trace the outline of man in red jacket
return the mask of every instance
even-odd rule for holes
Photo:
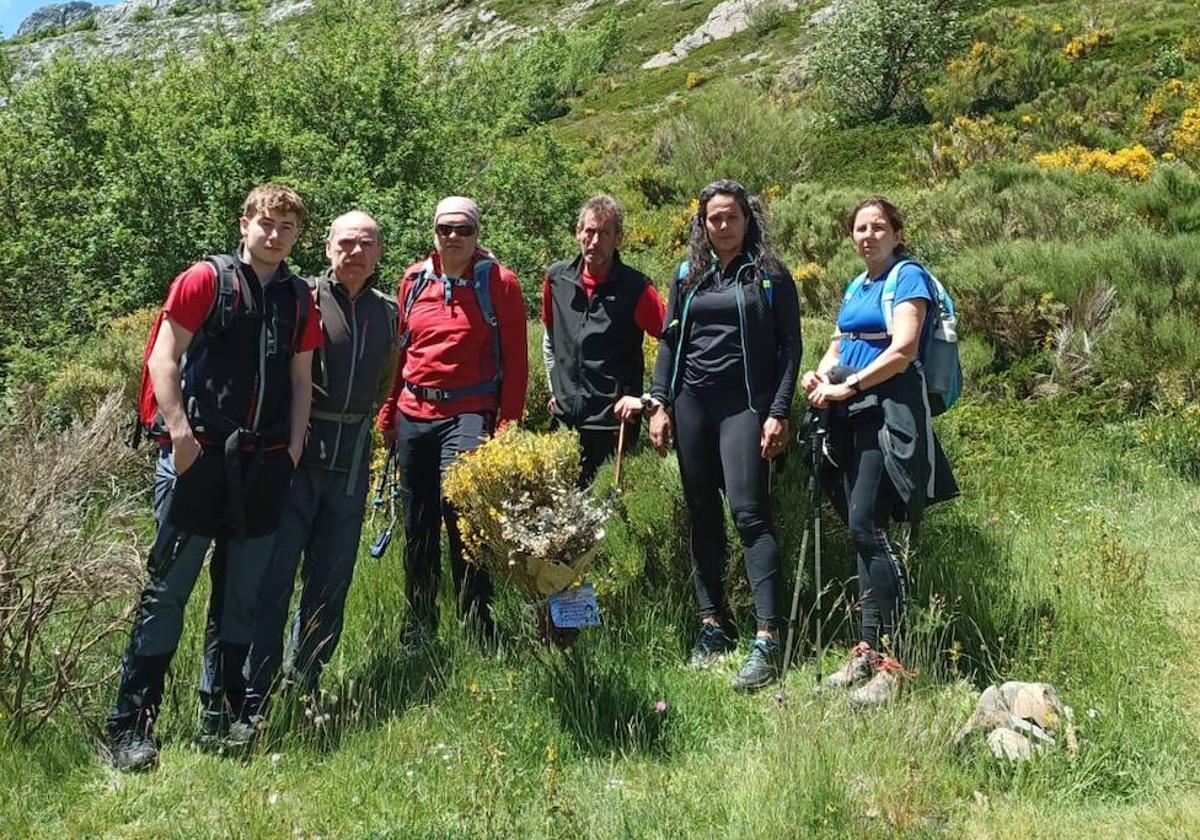
[[[492,584],[487,571],[465,564],[455,510],[442,496],[442,475],[459,454],[474,449],[500,425],[521,420],[526,392],[528,368],[525,310],[516,276],[479,244],[480,212],[470,198],[448,197],[439,203],[434,215],[434,250],[427,259],[407,269],[399,286],[401,353],[392,394],[379,413],[378,424],[387,442],[396,444],[405,507],[406,641],[412,647],[436,635],[441,523],[444,519],[449,539],[451,565],[461,616],[475,621],[475,628],[487,639],[495,636],[490,611]]]

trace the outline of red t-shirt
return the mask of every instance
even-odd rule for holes
[[[652,284],[647,284],[634,309],[634,322],[639,329],[655,338],[660,337],[665,319],[665,307],[660,295]],[[548,327],[553,327],[553,307],[550,277],[546,276],[543,282],[542,307],[542,323]],[[581,282],[588,300],[592,298],[597,287],[607,280],[607,276],[600,278],[591,275],[584,266],[581,271]]]
[[[380,411],[378,420],[381,430],[394,428],[398,412],[420,420],[446,419],[462,413],[497,411],[500,425],[522,419],[528,376],[528,354],[525,311],[517,278],[512,271],[496,262],[490,277],[490,292],[498,324],[502,373],[499,398],[494,394],[468,396],[446,401],[427,401],[403,386],[407,381],[423,387],[452,390],[473,386],[490,379],[495,373],[492,328],[485,322],[472,286],[453,286],[449,302],[445,297],[445,285],[440,282],[428,282],[407,314],[403,311],[405,296],[424,263],[417,263],[407,269],[396,293],[401,309],[400,334],[410,333],[408,342],[401,354],[391,395]],[[431,255],[435,272],[442,272],[437,253]]]
[[[192,266],[176,277],[169,289],[167,299],[163,306],[164,315],[193,334],[200,329],[213,303],[216,293],[216,271],[209,262],[201,262]],[[323,334],[319,314],[310,294],[307,298],[308,311],[304,332],[299,336],[292,352],[299,353],[314,350],[323,344]]]

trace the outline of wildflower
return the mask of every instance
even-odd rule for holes
[[[669,708],[668,704],[665,700],[661,699],[654,704],[654,709],[657,713],[662,714],[666,712]]]
[[[269,758],[272,765],[278,764],[282,757],[282,755],[276,752],[271,754]]]
[[[273,806],[277,804],[279,799],[279,794],[276,792],[272,792],[268,795],[267,802],[269,805]]]

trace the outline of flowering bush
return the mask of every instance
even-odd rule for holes
[[[1112,41],[1113,35],[1112,31],[1105,27],[1093,29],[1073,38],[1063,47],[1063,54],[1067,59],[1075,60],[1087,57],[1097,51],[1100,47],[1108,44]]]
[[[445,484],[445,495],[458,509],[465,545],[471,562],[487,566],[531,596],[552,594],[570,586],[585,570],[596,542],[604,535],[602,525],[610,512],[574,486],[578,476],[578,453],[574,435],[568,432],[544,435],[509,426],[476,450],[460,458],[449,470]]]
[[[1034,160],[1041,168],[1065,168],[1080,173],[1098,171],[1139,181],[1148,180],[1156,162],[1153,154],[1141,144],[1111,152],[1103,149],[1088,149],[1072,144],[1053,152],[1035,155]]]

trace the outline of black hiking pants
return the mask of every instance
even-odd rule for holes
[[[834,415],[830,420],[829,439],[834,460],[840,469],[825,468],[822,472],[823,481],[838,514],[847,526],[857,554],[858,584],[861,609],[861,638],[875,650],[899,657],[906,593],[904,571],[888,540],[887,527],[901,501],[887,472],[879,440],[884,424],[883,410],[876,408],[859,412],[852,417]]]
[[[486,440],[491,430],[490,417],[481,413],[467,413],[440,420],[420,420],[400,413],[397,426],[397,453],[404,510],[405,540],[405,594],[408,610],[408,621],[431,633],[436,632],[438,614],[436,600],[441,570],[441,525],[445,522],[456,597],[462,617],[473,616],[484,623],[491,623],[490,608],[493,586],[488,571],[465,561],[456,510],[442,495],[442,478],[459,454],[473,450]]]
[[[674,402],[674,422],[682,485],[690,517],[690,539],[696,597],[701,619],[726,614],[724,579],[727,551],[721,493],[723,489],[739,535],[759,630],[773,629],[777,623],[777,590],[779,574],[778,544],[771,526],[768,495],[769,463],[760,456],[762,416],[746,407],[745,391],[695,391],[685,386]]]

